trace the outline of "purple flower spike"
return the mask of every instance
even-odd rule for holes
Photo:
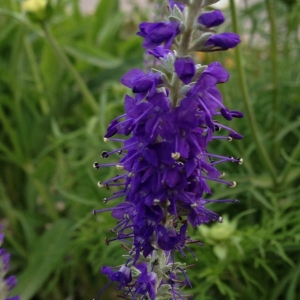
[[[180,80],[185,84],[189,84],[194,76],[196,71],[196,68],[193,59],[189,57],[180,57],[176,59],[175,64],[175,70]]]
[[[191,296],[182,292],[185,285],[191,285],[186,273],[186,264],[177,261],[176,251],[185,258],[188,251],[194,256],[189,244],[203,245],[200,241],[192,239],[188,234],[189,226],[196,227],[205,223],[222,222],[222,217],[205,206],[211,203],[238,203],[237,199],[213,199],[210,183],[215,182],[234,189],[236,183],[223,178],[225,173],[219,171],[218,166],[227,162],[241,165],[244,159],[220,155],[210,151],[210,143],[215,144],[215,140],[228,141],[241,139],[242,135],[222,123],[222,118],[229,120],[243,117],[242,113],[236,110],[229,110],[223,103],[222,95],[217,86],[228,81],[229,74],[218,61],[205,66],[196,65],[191,57],[193,50],[208,52],[223,50],[235,47],[240,41],[239,36],[233,33],[213,34],[211,28],[219,25],[224,22],[224,15],[218,10],[201,14],[201,9],[213,1],[187,0],[169,0],[167,8],[170,13],[166,22],[148,23],[140,23],[138,35],[144,38],[143,45],[147,53],[153,56],[150,63],[146,65],[147,72],[137,69],[132,69],[125,74],[121,81],[135,95],[126,95],[124,99],[124,113],[113,120],[108,127],[104,140],[121,143],[117,148],[102,152],[101,156],[104,160],[111,156],[119,156],[114,163],[94,163],[94,168],[115,167],[118,175],[98,182],[98,186],[112,191],[111,195],[102,201],[110,207],[93,211],[93,214],[110,212],[116,222],[105,242],[119,241],[127,252],[123,265],[115,268],[103,266],[102,273],[107,275],[110,281],[107,286],[114,282],[121,293],[120,298],[133,300],[178,299],[187,300]],[[95,300],[99,300],[102,289]],[[161,13],[165,16],[166,9]]]
[[[200,15],[197,22],[209,28],[212,27],[218,26],[224,22],[225,20],[224,16],[222,12],[218,10],[214,10],[216,11],[207,12]]]
[[[220,34],[215,34],[209,37],[209,39],[205,42],[204,47],[209,47],[214,49],[212,50],[228,50],[228,49],[236,47],[241,41],[238,34],[232,33],[222,33]]]
[[[173,41],[177,34],[179,34],[180,30],[179,31],[180,23],[178,22],[165,22],[153,23],[145,22],[140,24],[139,29],[140,27],[140,31],[136,34],[144,38],[143,47],[147,49],[152,49],[164,43],[165,43],[164,47],[168,49],[169,49]]]

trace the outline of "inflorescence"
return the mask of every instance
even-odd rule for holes
[[[15,286],[17,284],[17,280],[15,276],[13,275],[10,276],[6,278],[5,277],[9,269],[10,261],[10,254],[6,252],[4,248],[0,248],[0,299],[7,300],[20,300],[19,296],[9,297],[8,296],[10,292]],[[1,247],[4,239],[4,234],[2,231],[2,225],[0,225],[0,247]]]
[[[133,69],[126,73],[121,80],[122,84],[132,90],[132,96],[126,94],[124,102],[125,113],[111,122],[104,139],[105,142],[113,141],[122,143],[119,149],[109,152],[102,152],[103,160],[116,153],[122,157],[118,162],[105,164],[93,163],[96,169],[115,166],[122,174],[97,184],[100,188],[121,187],[112,196],[104,199],[104,204],[120,198],[125,200],[114,207],[93,211],[94,215],[108,210],[117,221],[116,227],[111,230],[116,236],[106,240],[107,244],[118,239],[127,252],[125,264],[117,268],[103,266],[102,273],[107,275],[111,283],[117,283],[123,299],[148,299],[155,300],[186,299],[190,296],[182,292],[183,287],[191,284],[185,271],[190,267],[175,261],[175,250],[179,251],[185,258],[185,251],[193,253],[187,245],[194,244],[202,245],[200,241],[194,240],[187,235],[188,223],[194,227],[211,222],[222,222],[222,217],[207,208],[206,204],[218,202],[227,202],[238,203],[237,199],[223,199],[219,200],[207,199],[205,195],[212,195],[209,182],[214,181],[235,188],[236,182],[225,181],[224,174],[216,168],[222,162],[232,162],[240,165],[244,162],[242,158],[226,157],[212,153],[207,150],[208,144],[216,140],[225,140],[241,139],[242,135],[220,123],[221,117],[230,120],[243,117],[242,113],[224,106],[217,84],[225,83],[229,78],[229,74],[218,61],[207,65],[195,64],[192,54],[196,51],[206,52],[227,50],[240,44],[239,36],[233,33],[216,33],[214,28],[224,22],[224,16],[219,10],[203,11],[217,0],[169,0],[167,6],[170,14],[167,20],[153,23],[147,22],[140,24],[138,33],[143,39],[143,46],[147,52],[157,60],[156,67],[160,70],[152,69],[147,72],[137,69]],[[226,134],[221,135],[220,130]]]

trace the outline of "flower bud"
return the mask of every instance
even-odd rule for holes
[[[24,11],[33,22],[40,22],[44,21],[50,17],[52,10],[49,1],[45,0],[27,0],[23,2],[21,6],[21,10]]]

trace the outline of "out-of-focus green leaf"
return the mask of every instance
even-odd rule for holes
[[[69,54],[80,60],[97,67],[102,68],[108,69],[115,68],[121,65],[122,61],[121,59],[114,57],[113,57],[107,53],[95,50],[83,45],[74,45],[70,46],[64,46],[64,48],[68,54]]]
[[[64,257],[67,253],[69,249],[71,240],[70,238],[71,234],[71,227],[73,223],[69,220],[65,219],[60,219],[54,223],[50,229],[43,234],[36,242],[33,249],[30,251],[28,264],[25,270],[18,278],[19,283],[13,293],[19,294],[22,300],[27,300],[32,298],[45,282],[52,272],[54,272],[59,265],[63,263]]]

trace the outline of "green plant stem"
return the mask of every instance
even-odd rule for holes
[[[235,50],[236,59],[239,81],[242,92],[244,103],[248,117],[248,121],[253,138],[257,148],[260,154],[259,156],[262,162],[268,169],[272,178],[274,185],[277,183],[277,173],[275,168],[264,146],[264,142],[259,131],[253,108],[250,101],[250,98],[245,76],[242,63],[242,57],[240,47],[237,47]],[[230,0],[230,8],[232,17],[233,29],[234,32],[238,33],[238,29],[237,16],[234,0]]]
[[[274,5],[274,1],[270,0],[265,0],[265,2],[267,9],[270,28],[271,39],[270,44],[270,53],[272,69],[272,85],[273,97],[272,102],[273,100],[273,114],[272,112],[273,122],[272,127],[273,139],[275,140],[276,136],[278,132],[278,119],[277,115],[279,110],[279,103],[278,90],[279,82],[278,69],[277,46],[277,37],[275,21]],[[279,151],[279,142],[274,141],[273,153],[273,157],[276,161],[278,159]]]
[[[43,84],[37,63],[35,59],[34,53],[31,44],[28,40],[28,38],[24,38],[23,42],[25,47],[26,52],[29,60],[33,76],[35,82],[36,88],[40,95],[40,100],[41,110],[44,115],[47,115],[49,112],[49,106],[45,97],[45,93],[44,84]]]
[[[73,77],[78,85],[80,89],[82,94],[92,110],[96,111],[98,110],[98,106],[97,102],[80,75],[76,69],[72,64],[65,53],[51,33],[45,23],[42,23],[42,28],[44,32],[45,36],[46,39],[52,48],[58,56],[67,69]]]

